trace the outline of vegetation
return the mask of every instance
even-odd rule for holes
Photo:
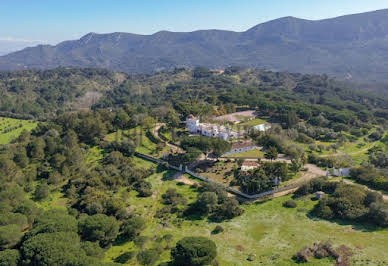
[[[295,192],[300,197],[291,202],[289,196],[259,204],[241,204],[233,197],[229,197],[223,186],[195,181],[184,175],[176,182],[177,173],[137,158],[135,152],[165,157],[176,165],[195,163],[202,154],[219,156],[230,149],[230,143],[217,138],[187,136],[179,122],[189,113],[207,115],[234,110],[238,105],[253,108],[274,123],[267,133],[252,132],[246,136],[262,147],[269,161],[262,161],[258,169],[242,172],[237,167],[240,161],[218,171],[222,175],[229,173],[233,184],[250,194],[268,190],[298,174],[307,160],[325,168],[330,162],[334,166],[346,164],[327,156],[325,147],[308,147],[318,142],[322,145],[333,143],[337,146],[364,138],[366,158],[363,163],[347,162],[355,166],[350,177],[373,188],[385,189],[386,122],[384,100],[347,91],[321,76],[302,76],[290,74],[299,87],[291,94],[285,74],[246,70],[218,76],[208,73],[206,69],[198,69],[193,72],[188,70],[145,76],[121,76],[122,85],[103,92],[101,100],[92,110],[61,113],[76,107],[69,104],[58,105],[45,103],[42,113],[33,114],[44,120],[44,114],[56,114],[43,122],[27,122],[29,131],[13,132],[12,141],[6,141],[0,148],[0,262],[9,265],[97,265],[104,262],[149,265],[160,263],[181,263],[184,258],[198,265],[217,262],[221,265],[242,264],[249,258],[263,264],[292,263],[292,256],[310,241],[298,230],[303,230],[316,241],[326,241],[328,235],[339,235],[353,250],[361,238],[376,243],[355,259],[387,260],[374,255],[385,249],[386,229],[375,230],[386,227],[386,204],[378,194],[355,187],[323,179],[313,180]],[[72,79],[79,74],[82,81],[89,74],[92,81],[111,74],[115,84],[116,74],[87,70],[58,70],[14,73],[10,76],[17,80],[20,75],[59,75],[59,79]],[[163,123],[180,134],[171,134],[171,140],[182,148],[166,146],[154,133],[155,123]],[[374,234],[355,232],[355,239],[345,234],[343,225],[337,224],[345,221],[371,230]],[[317,191],[323,191],[328,195],[319,201],[311,201],[308,195]],[[135,81],[143,95],[134,95],[129,81]],[[276,159],[281,152],[291,159],[289,165]],[[343,104],[341,111],[331,100]],[[253,80],[239,81],[236,76]],[[177,75],[188,77],[177,81]],[[36,79],[40,87],[42,77]],[[341,241],[337,239],[334,244],[341,245]],[[205,255],[199,256],[203,247]],[[317,221],[310,217],[321,217]],[[276,244],[280,238],[284,243]],[[289,208],[283,208],[284,201]],[[339,98],[331,98],[330,93]]]
[[[203,265],[207,265],[211,264],[214,259],[216,258],[217,254],[216,246],[214,242],[210,240],[203,237],[186,237],[181,240],[177,242],[176,247],[171,250],[171,255],[175,264],[178,265],[188,265],[186,264],[197,266]]]

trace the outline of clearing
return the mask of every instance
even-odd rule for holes
[[[25,130],[30,131],[34,129],[37,125],[38,123],[34,121],[30,120],[26,120],[16,119],[10,118],[0,117],[0,144],[7,144],[11,142],[13,140],[20,136],[21,133]]]

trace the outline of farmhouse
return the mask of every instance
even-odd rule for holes
[[[191,134],[199,134],[203,136],[212,137],[216,137],[220,138],[224,140],[229,140],[229,139],[238,137],[238,133],[230,128],[227,128],[227,127],[214,124],[204,123],[200,123],[200,119],[192,115],[189,115],[186,119],[186,126]]]
[[[345,177],[350,175],[350,168],[338,168],[340,169],[333,168],[332,171],[332,176],[341,177]]]
[[[255,169],[259,167],[261,165],[257,162],[255,161],[244,161],[241,167],[242,172],[243,171],[247,171]]]

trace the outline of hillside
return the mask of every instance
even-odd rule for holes
[[[197,112],[197,110],[187,110],[187,102],[198,103],[202,112],[208,112],[212,110],[214,104],[233,104],[237,106],[247,105],[253,108],[271,109],[298,108],[307,109],[311,112],[329,112],[335,115],[339,110],[354,113],[359,113],[363,110],[368,113],[377,113],[377,117],[385,117],[388,106],[386,99],[359,90],[351,84],[342,83],[323,75],[306,75],[283,72],[275,72],[233,67],[226,69],[225,73],[221,75],[214,74],[205,68],[197,68],[193,70],[178,69],[174,71],[148,75],[141,74],[133,75],[96,69],[63,68],[41,71],[30,70],[0,73],[0,114],[20,118],[33,118],[46,119],[67,111],[73,111],[93,107],[108,107],[113,108],[127,104],[150,106],[160,106],[170,103],[183,112]],[[266,106],[269,101],[273,106]],[[205,103],[206,108],[200,106]]]
[[[285,71],[309,73],[323,73],[366,83],[388,81],[388,9],[372,12],[316,21],[305,20],[292,17],[286,17],[260,24],[244,32],[236,32],[217,30],[204,30],[186,33],[161,31],[152,35],[141,35],[126,33],[118,33],[102,34],[90,33],[77,40],[63,42],[55,46],[42,45],[26,49],[0,57],[0,70],[13,70],[29,68],[47,69],[62,66],[95,67],[125,72],[141,73],[172,69],[176,67],[193,67],[201,65],[213,68],[221,68],[232,65],[236,65]]]
[[[106,91],[118,86],[125,75],[104,70],[89,69],[63,68],[59,68],[54,70],[41,71],[29,70],[14,72],[8,72],[0,73],[0,112],[2,115],[11,116],[18,118],[29,118],[34,117],[47,118],[65,111],[87,108],[98,101],[98,100]]]

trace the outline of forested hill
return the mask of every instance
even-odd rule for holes
[[[61,66],[94,67],[129,73],[147,73],[163,70],[171,70],[175,67],[187,67],[206,66],[212,68],[222,68],[233,65],[293,72],[312,73],[323,73],[341,78],[365,82],[388,82],[388,41],[388,9],[372,12],[316,21],[305,20],[292,17],[287,17],[260,24],[244,32],[236,32],[217,30],[206,30],[184,33],[162,31],[151,35],[141,35],[126,33],[96,34],[90,33],[77,40],[63,42],[55,46],[43,45],[26,49],[0,57],[0,70],[13,70],[29,68],[47,69]]]
[[[388,118],[388,100],[382,97],[354,89],[351,84],[342,83],[323,75],[307,75],[257,70],[235,67],[227,68],[223,74],[217,74],[204,67],[200,67],[193,70],[177,69],[171,72],[167,72],[150,75],[143,74],[131,75],[95,69],[80,69],[64,68],[42,71],[20,71],[0,74],[0,111],[3,115],[12,116],[30,117],[46,119],[67,111],[72,111],[91,107],[114,108],[128,104],[136,106],[145,106],[153,108],[164,106],[172,106],[182,114],[186,115],[192,113],[205,115],[224,112],[231,106],[243,106],[260,110],[269,114],[285,113],[289,110],[296,110],[301,117],[309,118],[313,115],[324,113],[338,117],[338,121],[345,124],[362,116],[362,120]]]
[[[0,112],[2,115],[26,118],[48,118],[65,111],[69,111],[88,107],[97,102],[100,97],[108,90],[115,88],[122,80],[126,78],[126,74],[114,73],[104,70],[91,69],[61,68],[57,69],[42,71],[29,70],[13,72],[6,72],[0,73]]]

